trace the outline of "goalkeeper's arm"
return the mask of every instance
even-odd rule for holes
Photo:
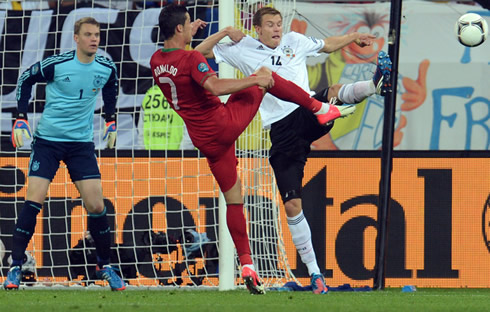
[[[42,66],[42,62],[37,62],[30,67],[30,68],[23,72],[19,79],[17,89],[17,98],[18,106],[14,124],[12,129],[11,138],[12,143],[15,148],[24,146],[23,136],[30,139],[33,134],[29,125],[27,116],[28,106],[31,95],[33,85],[38,82],[48,81],[48,77],[52,75],[54,71],[54,67],[48,67],[41,70]]]
[[[112,71],[110,77],[107,82],[102,89],[102,93],[104,104],[105,125],[105,129],[103,139],[108,141],[106,147],[111,149],[114,148],[117,134],[116,119],[116,106],[118,90],[118,81],[116,69],[115,65],[112,62]]]

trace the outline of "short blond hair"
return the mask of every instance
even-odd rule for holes
[[[95,18],[91,17],[83,17],[75,22],[74,29],[74,34],[79,34],[81,27],[84,24],[91,24],[96,26],[99,28],[100,28],[100,24]]]

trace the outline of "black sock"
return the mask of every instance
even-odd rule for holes
[[[97,261],[100,268],[110,263],[111,235],[105,206],[103,212],[99,214],[88,214],[88,228],[93,239],[95,244],[97,257]]]
[[[31,201],[26,200],[22,209],[18,217],[15,229],[13,235],[12,258],[12,266],[22,266],[23,261],[24,257],[25,251],[34,233],[36,224],[36,217],[42,208],[42,204]]]

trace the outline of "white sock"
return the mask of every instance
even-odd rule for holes
[[[318,115],[319,115],[327,113],[329,110],[331,105],[327,103],[322,103],[322,107],[318,111],[313,114]]]
[[[311,231],[307,221],[302,210],[299,214],[293,217],[287,217],[288,226],[291,233],[293,242],[296,247],[299,254],[303,263],[307,266],[310,277],[314,273],[321,273],[316,260],[316,256],[312,244],[311,235]]]
[[[348,104],[356,104],[362,102],[366,98],[374,94],[375,94],[376,89],[372,80],[366,81],[361,81],[349,84],[342,85],[339,91],[338,97],[341,102]]]

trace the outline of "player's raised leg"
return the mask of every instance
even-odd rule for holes
[[[283,78],[265,67],[261,67],[257,73],[258,74],[264,72],[271,73],[274,80],[274,86],[268,89],[267,92],[282,100],[292,102],[304,107],[314,113],[317,117],[318,122],[323,125],[325,125],[338,118],[347,116],[353,113],[356,109],[354,105],[337,106],[327,103],[323,103],[313,98],[301,88],[294,83]]]
[[[371,80],[362,81],[346,84],[334,84],[321,92],[328,92],[328,99],[337,98],[338,100],[337,105],[346,104],[356,104],[360,103],[368,97],[376,94],[384,96],[391,91],[390,79],[391,69],[391,61],[388,55],[384,51],[380,51],[378,55],[376,70]]]

